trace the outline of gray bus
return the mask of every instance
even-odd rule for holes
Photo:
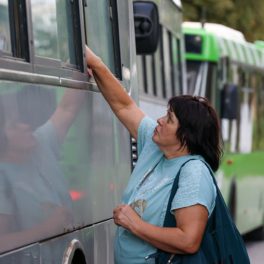
[[[115,116],[101,94],[94,80],[88,77],[85,54],[85,43],[98,55],[120,82],[132,98],[138,102],[138,88],[135,25],[149,30],[145,35],[150,36],[152,20],[134,23],[133,1],[119,0],[0,0],[0,264],[26,264],[89,263],[113,263],[113,246],[115,227],[112,218],[112,211],[118,205],[131,173],[132,160],[136,161],[135,146],[131,149],[131,137],[128,132]],[[181,19],[179,1],[165,0],[157,3],[162,31],[167,38],[163,45],[168,45],[169,38],[173,39],[179,53],[182,46],[180,29]],[[177,84],[171,85],[175,91],[184,88],[181,69],[177,68]],[[165,47],[163,54],[167,67],[172,67]],[[158,87],[156,93],[163,98],[168,97],[170,92],[164,96]],[[161,67],[162,59],[155,67]],[[159,81],[163,80],[171,79],[163,76]],[[150,57],[145,57],[146,65]],[[142,19],[139,13],[137,19]]]

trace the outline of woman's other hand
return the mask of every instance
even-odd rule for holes
[[[126,229],[132,232],[133,229],[142,221],[140,217],[132,207],[126,204],[124,204],[116,207],[113,212],[113,218],[116,225],[121,226]]]

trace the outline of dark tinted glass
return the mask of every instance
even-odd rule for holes
[[[197,35],[185,35],[185,40],[186,52],[189,53],[201,54],[202,52],[202,40],[201,36]]]

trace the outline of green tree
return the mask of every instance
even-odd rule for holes
[[[255,1],[242,0],[182,0],[183,7],[184,21],[201,21],[202,8],[205,7],[207,15],[206,18],[207,22],[216,23],[222,24],[240,31],[243,33],[247,41],[252,42],[256,40],[264,40],[264,21],[262,17],[264,10],[264,0],[253,0]]]

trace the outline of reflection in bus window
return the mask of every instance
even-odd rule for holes
[[[32,10],[32,20],[34,39],[35,55],[43,57],[58,59],[65,63],[66,63],[69,58],[71,64],[76,65],[75,47],[73,7],[73,3],[71,1],[59,0],[31,0]]]
[[[60,147],[67,133],[77,116],[84,97],[82,91],[67,89],[57,107],[57,99],[54,90],[29,86],[31,87],[23,87],[20,91],[0,96],[0,248],[2,252],[27,244],[40,240],[47,236],[51,237],[63,232],[65,228],[69,228],[74,224],[72,199],[65,176],[59,162],[60,152]],[[36,89],[38,104],[32,102],[33,97],[32,88]]]
[[[1,0],[0,3],[0,49],[6,52],[12,53],[11,52],[11,43],[10,34],[9,17],[9,13],[8,8],[9,10],[8,4],[8,0]]]
[[[110,13],[111,15],[110,8],[110,0],[98,0],[96,1],[92,0],[88,0],[87,8],[85,6],[85,15],[86,27],[87,39],[88,45],[94,53],[100,57],[104,63],[110,70],[114,74],[116,74],[115,65],[114,43],[113,36],[113,31],[111,18]]]

